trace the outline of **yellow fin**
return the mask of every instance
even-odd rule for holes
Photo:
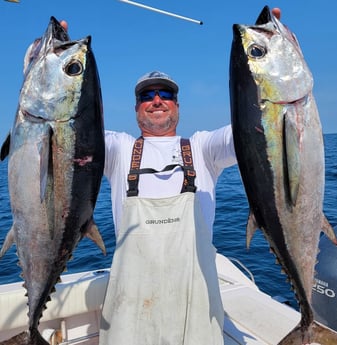
[[[337,245],[337,239],[334,230],[325,216],[326,215],[322,215],[322,230],[332,242],[336,245]]]
[[[250,246],[251,240],[254,234],[258,228],[257,221],[256,223],[255,217],[252,211],[250,211],[247,224],[246,233],[246,245],[248,249]]]
[[[106,249],[102,238],[97,226],[93,220],[91,220],[88,225],[87,229],[85,233],[85,236],[92,240],[100,248],[104,255],[106,255]]]
[[[7,234],[2,247],[0,251],[0,259],[1,259],[10,247],[15,243],[14,234],[14,228],[13,225]]]

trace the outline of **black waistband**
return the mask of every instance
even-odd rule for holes
[[[184,179],[182,188],[180,193],[189,192],[195,192],[196,190],[195,181],[196,173],[194,169],[192,153],[189,139],[185,139],[181,138],[180,144],[181,148],[181,152],[183,161],[183,165],[179,164],[174,164],[168,165],[159,171],[151,168],[144,168],[140,169],[140,167],[143,151],[144,143],[144,139],[141,135],[135,142],[133,147],[131,160],[130,169],[128,176],[128,184],[129,188],[127,192],[127,197],[134,196],[138,196],[139,175],[142,174],[155,173],[173,170],[175,167],[180,166],[184,173]]]

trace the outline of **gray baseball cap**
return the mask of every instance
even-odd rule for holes
[[[162,72],[158,71],[154,71],[147,73],[138,80],[135,88],[135,92],[136,96],[145,88],[149,86],[157,84],[161,84],[166,86],[177,94],[179,89],[179,88],[176,82],[168,75]]]

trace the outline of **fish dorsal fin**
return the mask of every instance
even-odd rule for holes
[[[254,215],[252,211],[250,209],[246,230],[246,245],[248,249],[250,247],[251,239],[252,239],[254,234],[259,227],[257,223]]]
[[[10,134],[8,134],[4,142],[1,147],[0,156],[0,160],[2,161],[8,156],[10,148]]]
[[[296,205],[300,182],[301,169],[300,158],[300,149],[301,133],[296,122],[289,113],[286,113],[284,117],[284,144],[283,142],[285,152],[284,156],[285,160],[285,179],[284,184],[286,187],[289,199],[292,206]]]

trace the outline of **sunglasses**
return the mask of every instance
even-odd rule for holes
[[[139,102],[143,103],[144,102],[148,102],[152,101],[155,97],[157,95],[163,100],[176,100],[176,95],[174,92],[167,90],[146,90],[148,91],[141,92],[138,96],[137,98]]]

